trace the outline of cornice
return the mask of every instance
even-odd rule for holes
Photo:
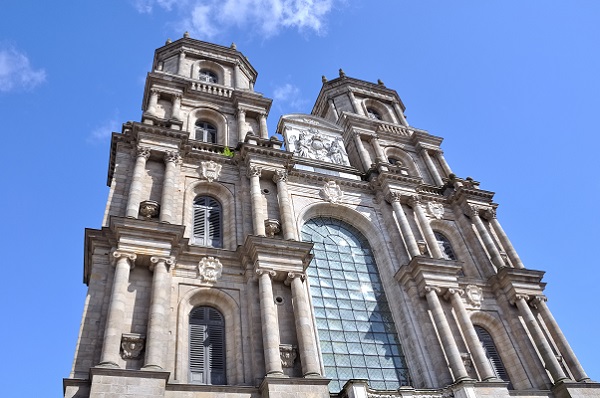
[[[321,88],[312,110],[310,114],[321,116],[329,98],[329,93],[337,89],[348,87],[348,91],[353,90],[364,90],[365,95],[380,96],[388,101],[397,100],[403,112],[406,109],[399,95],[395,90],[387,88],[383,84],[373,83],[354,78],[348,77],[344,75],[344,76],[327,81],[324,82]]]
[[[361,189],[367,191],[371,190],[370,184],[368,181],[348,179],[343,177],[330,175],[312,171],[298,169],[294,169],[290,170],[289,175],[290,177],[294,177],[294,182],[299,182],[316,181],[320,182],[335,181],[337,185]]]
[[[189,37],[185,37],[175,41],[158,48],[155,52],[155,60],[161,59],[166,56],[176,55],[182,50],[188,53],[209,58],[215,58],[221,62],[232,64],[240,63],[240,67],[248,72],[256,80],[258,73],[243,54],[235,48],[223,46],[198,40]]]
[[[472,201],[479,203],[491,204],[495,193],[493,192],[479,189],[464,187],[466,186],[461,186],[456,188],[449,198],[451,202],[466,203]]]
[[[304,272],[312,259],[311,251],[313,246],[312,242],[295,241],[249,235],[247,235],[246,239],[239,252],[241,261],[244,265],[246,269],[260,269],[275,272],[277,280],[285,280],[290,272]]]

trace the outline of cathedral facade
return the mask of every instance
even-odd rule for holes
[[[235,46],[223,47],[185,37],[157,49],[145,85],[141,122],[125,122],[120,133],[113,133],[107,182],[110,190],[102,228],[85,230],[84,278],[88,291],[71,375],[63,381],[65,398],[161,397],[178,398],[242,397],[246,398],[343,397],[353,398],[436,397],[600,397],[600,386],[587,376],[547,307],[541,271],[529,269],[520,259],[498,221],[492,192],[480,189],[478,181],[453,175],[440,147],[442,139],[407,124],[400,96],[381,82],[373,83],[347,77],[341,69],[337,78],[324,81],[311,113],[283,115],[276,126],[282,140],[268,134],[266,121],[272,101],[254,90],[257,72]]]

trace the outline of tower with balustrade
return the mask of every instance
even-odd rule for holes
[[[407,124],[399,93],[383,85],[348,77],[344,72],[324,82],[311,113],[284,115],[279,120],[276,134],[268,134],[266,121],[272,100],[253,90],[258,73],[235,46],[225,47],[184,37],[157,49],[144,91],[141,121],[124,123],[121,132],[112,135],[108,173],[109,198],[101,228],[85,230],[84,278],[88,291],[72,372],[64,381],[65,397],[274,398],[337,397],[360,398],[425,397],[600,397],[600,386],[587,376],[547,307],[542,271],[529,269],[520,259],[498,221],[494,193],[480,188],[478,181],[454,175],[441,150],[442,138]]]

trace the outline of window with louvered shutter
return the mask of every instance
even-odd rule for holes
[[[451,245],[450,241],[443,235],[440,233],[436,231],[434,231],[434,233],[436,240],[444,258],[448,260],[456,260],[456,257]]]
[[[207,196],[201,196],[194,199],[194,217],[193,242],[199,245],[213,247],[222,247],[222,211],[221,206],[217,200]]]
[[[480,326],[475,325],[474,327],[481,343],[483,347],[487,357],[496,376],[506,382],[510,382],[508,375],[495,345],[491,336],[487,330]]]
[[[211,307],[197,307],[190,315],[190,342],[189,357],[190,383],[214,385],[222,385],[226,384],[225,368],[225,348],[224,319],[221,313],[217,310]]]

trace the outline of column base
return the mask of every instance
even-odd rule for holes
[[[311,373],[307,373],[302,376],[305,378],[323,378],[323,376],[321,374],[312,372]]]
[[[120,368],[118,364],[114,362],[110,361],[106,361],[104,362],[100,362],[97,366],[97,367],[104,368],[112,368],[116,369]]]
[[[162,366],[150,364],[142,367],[141,370],[148,371],[159,371],[164,369],[161,367]]]

